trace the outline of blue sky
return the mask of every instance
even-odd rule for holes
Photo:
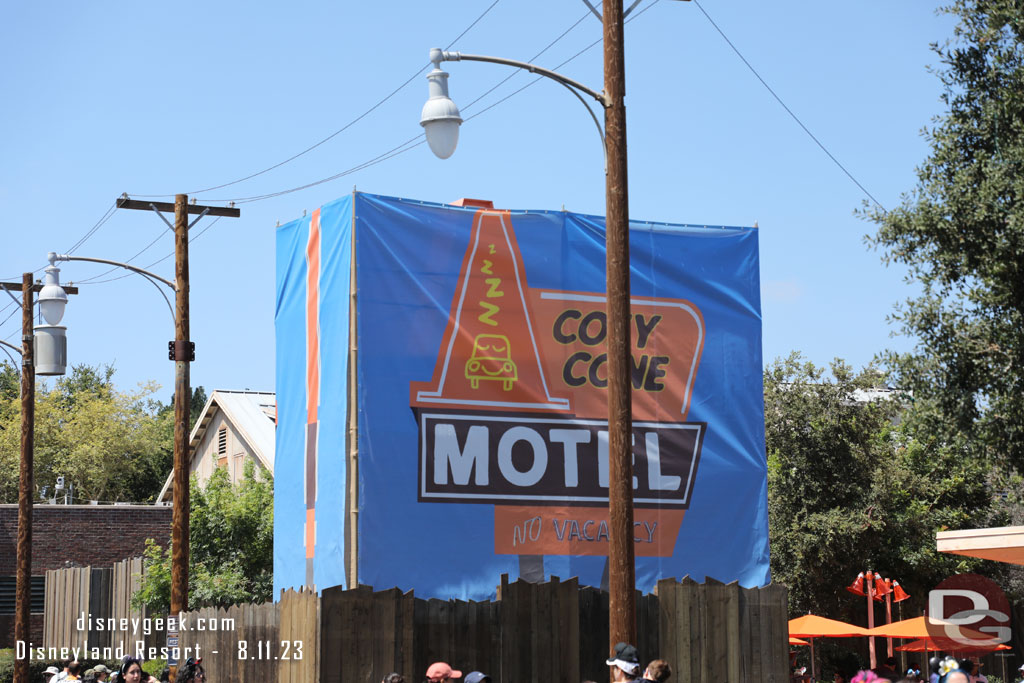
[[[485,14],[451,49],[528,61],[569,28],[576,26],[535,61],[553,69],[601,37],[600,25],[578,1],[493,0],[383,3],[309,2],[61,4],[7,3],[0,12],[0,87],[0,207],[5,222],[0,279],[44,266],[47,251],[66,251],[87,234],[120,195],[189,193],[238,179],[279,163],[339,130],[422,70],[409,84],[360,120],[306,155],[250,180],[196,195],[202,201],[250,197],[296,187],[360,166],[419,134],[428,48],[445,46]],[[760,227],[764,360],[799,350],[818,364],[839,357],[862,366],[884,347],[907,349],[911,341],[891,338],[886,318],[895,302],[912,294],[899,268],[886,268],[862,240],[875,227],[852,215],[865,196],[775,101],[692,2],[642,0],[626,29],[630,215],[635,219]],[[435,159],[424,144],[328,183],[241,206],[241,219],[221,219],[191,245],[191,330],[198,349],[192,379],[208,388],[273,390],[274,227],[353,190],[441,202],[467,197],[491,199],[497,207],[605,213],[602,157],[593,125],[579,103],[554,82],[538,82],[463,125],[458,151],[447,162]],[[915,183],[915,170],[929,151],[919,132],[941,109],[939,82],[925,67],[937,61],[927,45],[952,35],[952,18],[934,13],[935,4],[870,0],[859,4],[701,0],[701,5],[789,107],[842,164],[887,208]],[[71,363],[115,363],[119,386],[156,379],[165,400],[171,393],[174,366],[165,358],[173,324],[161,296],[137,276],[106,282],[116,271],[82,286],[66,313]],[[125,261],[152,244],[131,263],[145,267],[173,251],[171,236],[155,215],[123,210],[112,215],[74,254]],[[534,80],[521,71],[471,108],[468,103],[514,72],[502,66],[449,62],[451,94],[466,118]],[[559,69],[598,90],[602,89],[600,44]],[[106,271],[101,265],[64,263],[62,280],[86,280]],[[0,324],[0,338],[17,342],[18,315]],[[173,258],[152,267],[173,278]]]

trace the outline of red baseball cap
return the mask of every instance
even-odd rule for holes
[[[451,678],[462,678],[462,672],[457,670],[453,670],[450,665],[444,662],[437,662],[430,665],[426,673],[426,678],[431,681],[442,681]]]

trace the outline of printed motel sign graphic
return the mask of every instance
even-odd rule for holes
[[[419,433],[418,499],[423,502],[494,504],[496,554],[606,555],[608,547],[607,328],[604,293],[530,289],[509,211],[482,210],[477,212],[431,380],[410,383],[410,404],[416,415]],[[671,557],[692,493],[707,424],[686,421],[705,336],[702,313],[688,300],[637,297],[631,301],[635,547],[637,556]]]

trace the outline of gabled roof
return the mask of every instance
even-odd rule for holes
[[[272,475],[274,471],[276,415],[276,395],[272,392],[214,390],[208,399],[191,433],[189,443],[190,463],[208,427],[220,410],[239,437],[261,465]],[[157,499],[163,501],[172,487],[173,471],[168,477]]]

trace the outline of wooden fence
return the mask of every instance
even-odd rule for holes
[[[430,663],[443,660],[464,671],[479,670],[490,674],[496,683],[602,681],[608,677],[608,594],[592,587],[580,587],[576,579],[541,583],[513,582],[503,575],[496,600],[483,602],[416,598],[411,591],[328,588],[321,593],[286,591],[276,603],[203,609],[186,614],[179,645],[203,656],[209,680],[218,683],[314,683],[376,683],[389,672],[400,672],[409,681],[421,680]],[[645,662],[658,657],[667,660],[675,672],[672,680],[691,683],[752,682],[782,683],[788,679],[786,588],[779,585],[750,590],[709,580],[706,584],[670,579],[660,581],[653,595],[637,595],[637,646]],[[85,634],[68,626],[69,615],[89,603],[93,616],[102,616],[102,602],[124,609],[125,575],[111,570],[109,597],[104,598],[102,570],[61,570],[47,575],[47,646],[78,645]],[[164,647],[164,632],[147,637],[147,647]]]
[[[431,661],[446,661],[463,671],[482,670],[499,683],[604,680],[608,677],[608,593],[578,585],[576,579],[562,582],[555,578],[546,583],[509,582],[503,577],[496,602],[422,600],[396,589],[374,592],[365,586],[355,590],[326,589],[321,599],[321,683],[375,683],[392,670],[412,681],[421,679]],[[637,596],[638,649],[644,659],[665,658],[675,670],[673,680],[695,683],[755,682],[782,683],[789,680],[786,589],[778,584],[759,589],[743,589],[734,584],[669,580],[659,582],[656,594]]]
[[[129,650],[137,640],[154,641],[152,634],[148,639],[144,633],[136,634],[130,630],[94,628],[97,619],[103,619],[106,627],[110,620],[140,619],[146,616],[145,610],[133,610],[130,604],[131,595],[139,588],[143,567],[142,558],[134,558],[115,563],[109,568],[71,568],[46,571],[43,645],[54,647],[74,647],[86,642],[92,647]]]

